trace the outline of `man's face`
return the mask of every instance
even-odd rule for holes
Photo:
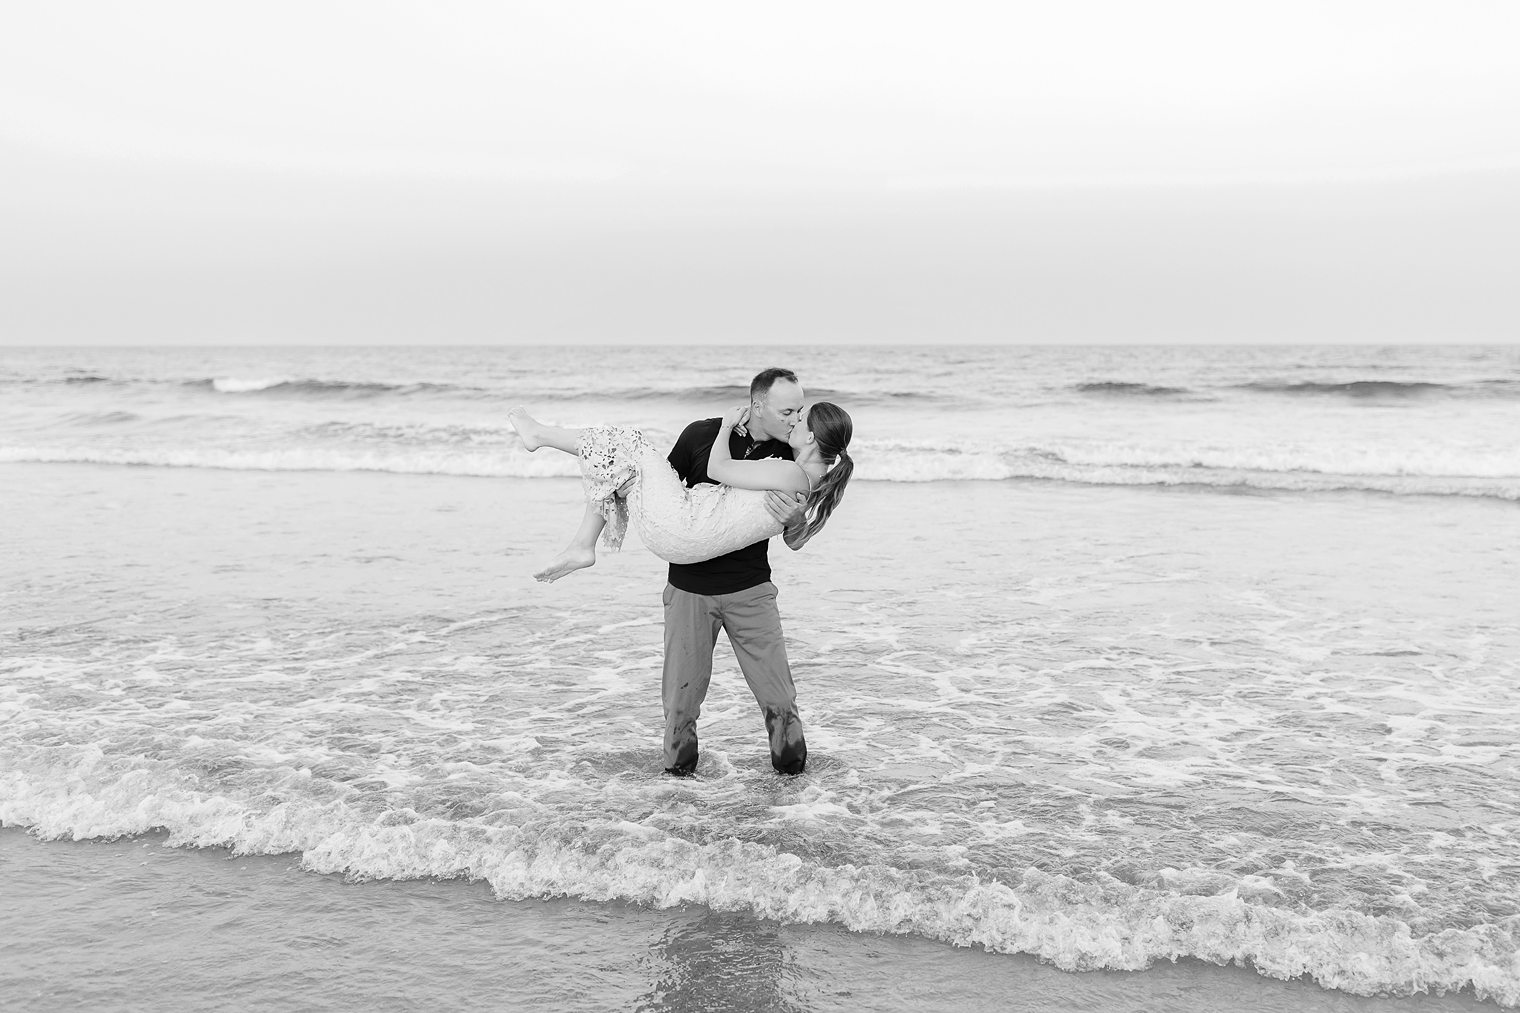
[[[773,439],[786,440],[795,424],[801,419],[804,402],[802,389],[798,383],[783,379],[775,382],[768,393],[752,403],[749,427],[752,436],[758,439]]]

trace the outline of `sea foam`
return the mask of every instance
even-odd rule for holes
[[[0,823],[25,826],[44,839],[110,838],[163,829],[174,846],[224,846],[242,854],[300,854],[305,869],[363,880],[435,877],[485,881],[503,899],[555,897],[631,901],[659,908],[695,903],[787,922],[833,923],[860,932],[911,933],[961,946],[979,945],[996,952],[1033,954],[1065,970],[1141,970],[1156,961],[1192,957],[1220,964],[1239,963],[1280,978],[1308,975],[1323,985],[1365,995],[1472,990],[1479,998],[1520,1004],[1520,918],[1420,934],[1402,919],[1338,909],[1311,911],[1262,903],[1262,891],[1245,881],[1209,896],[1111,882],[1089,883],[1029,868],[1000,882],[938,870],[877,864],[828,864],[761,843],[725,838],[693,840],[629,820],[573,818],[533,808],[472,819],[431,819],[407,808],[370,811],[347,802],[306,797],[300,789],[311,773],[294,768],[256,805],[176,784],[143,759],[125,767],[92,746],[50,750],[50,762],[0,774]]]
[[[1251,450],[1199,453],[1118,446],[1011,451],[935,446],[874,448],[866,441],[854,455],[858,481],[912,483],[1037,480],[1088,485],[1194,487],[1302,492],[1364,491],[1398,495],[1449,496],[1520,500],[1520,464],[1474,454],[1466,460],[1433,454],[1423,460],[1362,453],[1347,455]],[[467,439],[456,437],[436,443],[423,439],[321,443],[257,449],[210,446],[156,446],[116,447],[82,444],[0,446],[0,462],[73,463],[267,471],[361,471],[498,478],[578,478],[577,460],[559,453],[524,453],[490,432],[477,430]]]

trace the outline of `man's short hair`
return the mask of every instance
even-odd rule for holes
[[[750,398],[751,402],[765,398],[776,382],[783,380],[798,383],[796,373],[788,369],[777,367],[773,367],[764,370],[755,376],[750,385]]]

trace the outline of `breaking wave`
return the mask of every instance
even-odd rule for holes
[[[1111,881],[1093,883],[1029,868],[998,881],[915,863],[836,864],[735,837],[703,835],[694,839],[602,814],[573,814],[525,806],[452,817],[348,803],[312,790],[312,771],[288,768],[260,803],[195,789],[182,777],[158,773],[153,760],[113,761],[96,747],[62,747],[36,781],[14,770],[0,775],[0,824],[25,826],[44,839],[113,838],[164,829],[172,846],[228,847],[241,854],[299,854],[304,869],[362,880],[449,878],[488,882],[499,899],[571,897],[595,901],[630,901],[661,909],[691,903],[787,922],[836,924],[853,931],[907,934],[999,952],[1032,954],[1065,970],[1142,970],[1157,961],[1191,957],[1219,964],[1239,963],[1280,979],[1307,975],[1322,985],[1363,995],[1471,990],[1481,999],[1520,1004],[1520,919],[1424,932],[1400,918],[1345,909],[1309,910],[1263,904],[1245,882],[1208,896]]]

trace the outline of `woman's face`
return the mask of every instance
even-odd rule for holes
[[[811,442],[812,435],[807,411],[804,407],[800,412],[796,423],[791,430],[788,440],[788,445],[793,449],[794,455],[799,452]]]

